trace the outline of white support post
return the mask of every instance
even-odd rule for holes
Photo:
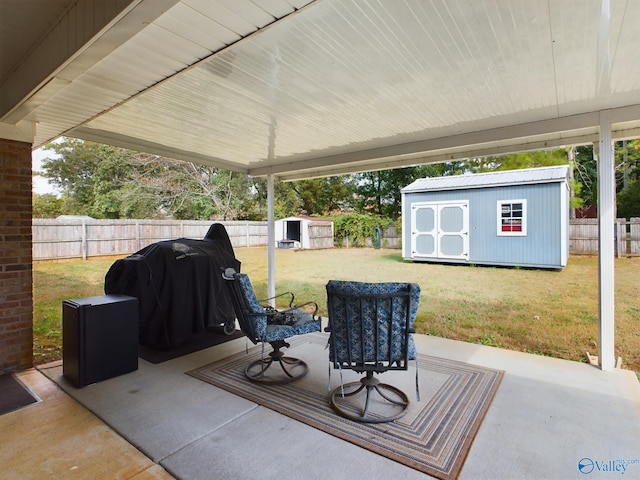
[[[274,208],[274,180],[273,175],[269,174],[267,177],[267,199],[268,207],[267,230],[267,234],[268,266],[268,297],[275,297],[275,231]],[[275,299],[270,300],[271,306],[275,307]]]
[[[615,214],[615,170],[611,128],[610,111],[601,111],[600,116],[599,150],[598,161],[598,209],[599,231],[599,365],[603,371],[612,371],[615,367],[614,338],[614,236]]]

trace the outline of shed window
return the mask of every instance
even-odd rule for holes
[[[497,234],[500,236],[525,236],[527,233],[527,223],[526,200],[508,200],[506,201],[498,201],[497,206]]]

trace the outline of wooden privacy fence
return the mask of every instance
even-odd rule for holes
[[[99,220],[89,219],[83,220],[34,219],[32,224],[33,246],[33,260],[43,260],[73,258],[82,258],[117,255],[129,255],[154,242],[179,238],[189,238],[198,239],[203,238],[210,227],[215,222],[209,221],[115,220]],[[237,221],[219,222],[225,226],[233,247],[253,247],[267,244],[267,222]]]
[[[178,238],[203,238],[213,221],[138,220],[75,220],[33,219],[33,260],[44,260],[123,255],[129,255],[154,242]],[[267,222],[241,221],[222,221],[235,248],[261,246],[267,246]],[[597,219],[574,219],[570,225],[570,254],[598,255],[598,226]],[[633,218],[629,221],[618,219],[615,225],[615,247],[617,256],[640,256],[640,218]],[[310,225],[310,240],[311,248],[330,248],[335,244],[330,225],[319,223]],[[383,248],[400,248],[400,234],[392,227],[383,232],[382,241]]]
[[[570,250],[571,254],[579,254],[596,255],[598,252],[598,219],[573,219],[570,224]],[[617,219],[614,228],[614,240],[615,254],[618,256],[640,256],[640,218],[631,218],[630,220],[622,219]]]

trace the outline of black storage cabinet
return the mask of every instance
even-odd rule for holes
[[[138,300],[134,297],[118,294],[63,300],[63,375],[77,387],[81,387],[137,370],[138,366]]]

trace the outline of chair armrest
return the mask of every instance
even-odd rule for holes
[[[270,300],[278,298],[286,295],[290,295],[289,306],[290,308],[294,308],[293,306],[295,295],[291,292],[284,292],[274,296],[266,298],[259,300],[260,303],[267,302]]]
[[[318,309],[319,308],[316,302],[310,301],[300,304],[293,305],[292,307],[286,310],[281,311],[283,312],[287,312],[292,311],[308,306],[313,306],[313,310],[312,315],[314,319],[315,320]]]

